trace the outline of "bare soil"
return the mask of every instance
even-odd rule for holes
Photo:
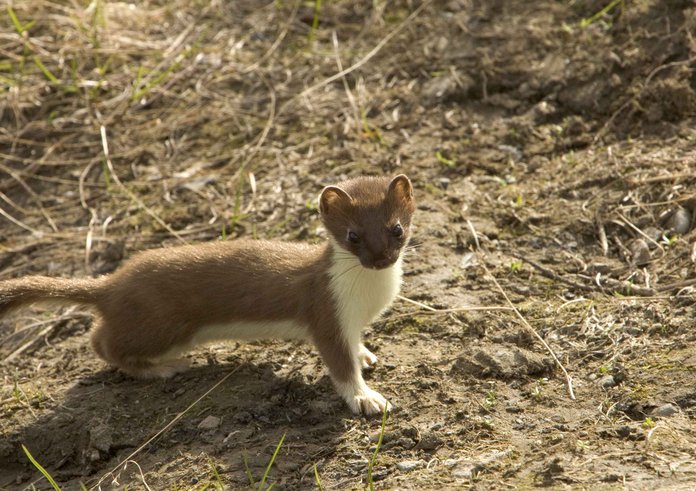
[[[494,0],[324,2],[313,30],[314,2],[195,1],[65,2],[30,0],[13,5],[19,27],[3,11],[0,32],[2,99],[0,122],[0,280],[30,274],[81,276],[107,274],[137,250],[245,236],[304,241],[325,240],[314,202],[321,187],[354,175],[407,173],[415,184],[418,203],[414,252],[407,255],[403,296],[383,318],[365,331],[366,343],[381,360],[365,377],[394,404],[372,473],[375,489],[692,489],[696,480],[696,126],[696,3],[690,0],[624,1],[598,16],[608,0],[510,2]],[[22,310],[0,321],[0,487],[51,489],[21,449],[22,443],[64,489],[168,489],[245,488],[259,481],[281,437],[286,435],[266,482],[278,489],[318,489],[314,466],[324,489],[367,488],[368,465],[380,433],[381,421],[353,416],[335,392],[315,351],[310,346],[276,342],[208,346],[190,354],[194,368],[167,381],[136,381],[106,366],[88,348],[91,313],[80,308]]]

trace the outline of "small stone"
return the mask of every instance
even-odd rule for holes
[[[394,447],[398,447],[406,449],[410,449],[414,447],[415,446],[415,442],[411,439],[410,438],[402,437],[395,441],[393,445]]]
[[[380,481],[388,477],[388,469],[384,468],[383,469],[379,469],[373,472],[372,477],[372,481],[376,482]]]
[[[651,416],[660,417],[670,417],[679,412],[679,408],[672,404],[668,403],[663,405],[652,410]]]
[[[454,478],[459,479],[470,479],[476,467],[474,463],[465,463],[467,464],[460,465],[453,469],[452,474]]]
[[[509,155],[510,159],[515,162],[520,161],[523,155],[520,149],[514,146],[508,145],[498,145],[498,149],[503,152]]]
[[[595,275],[598,273],[606,275],[611,273],[612,269],[611,264],[598,262],[594,263],[588,265],[588,270],[591,274]]]
[[[511,453],[512,449],[501,450],[503,451],[495,450],[485,454],[481,455],[474,459],[463,459],[457,463],[452,471],[453,477],[457,479],[470,479],[482,470],[493,463],[501,460],[506,457]]]
[[[615,432],[617,437],[624,439],[633,440],[635,437],[636,431],[628,425],[623,425],[616,428]]]
[[[450,75],[442,75],[444,76],[434,77],[425,82],[421,91],[421,97],[431,105],[435,104],[436,102],[445,98],[452,94],[457,88],[456,79]]]
[[[253,418],[253,416],[247,411],[240,411],[233,416],[233,421],[236,423],[245,424],[250,422]]]
[[[382,435],[380,430],[376,432],[369,436],[370,442],[375,443],[379,441],[380,439],[380,435],[382,438],[382,444],[387,443],[395,439],[396,433],[392,432],[385,431],[383,435]]]
[[[541,120],[552,115],[557,111],[556,107],[552,104],[546,101],[541,101],[532,108],[531,113],[532,117],[537,121]]]
[[[402,472],[410,472],[424,466],[425,462],[421,460],[415,461],[403,461],[396,464],[397,469]]]
[[[646,264],[650,262],[651,258],[650,250],[645,240],[641,239],[636,239],[630,243],[630,249],[632,256],[632,263],[637,266],[641,266]]]
[[[442,177],[438,179],[438,181],[439,185],[442,189],[447,190],[449,186],[451,181],[449,178],[445,177]]]
[[[647,226],[643,231],[647,236],[651,238],[654,242],[649,242],[648,245],[651,249],[657,247],[656,243],[660,241],[663,235],[663,231],[657,228],[652,226]]]
[[[672,214],[669,218],[666,225],[673,233],[681,235],[685,234],[689,231],[691,223],[691,215],[690,211],[683,207],[678,207]]]
[[[614,375],[606,375],[600,379],[598,383],[601,387],[606,388],[610,388],[616,386],[616,382],[613,376]]]
[[[468,8],[468,3],[464,0],[450,0],[445,7],[445,11],[452,12],[459,12],[463,10]]]
[[[509,413],[518,413],[522,412],[522,408],[520,408],[519,403],[519,402],[515,400],[511,400],[506,402],[505,407],[505,411]]]
[[[435,434],[431,433],[422,436],[421,440],[420,440],[416,446],[416,448],[421,450],[430,451],[434,450],[439,447],[442,443],[442,439]]]
[[[469,90],[475,86],[474,80],[468,76],[463,74],[453,75],[455,74],[445,74],[445,75],[434,77],[424,83],[421,92],[421,100],[424,106],[433,106],[441,102],[450,98],[455,97],[459,94],[466,94]]]
[[[622,480],[623,476],[619,474],[613,473],[609,473],[603,477],[601,481],[608,482],[617,482],[621,480]]]
[[[221,418],[214,416],[210,415],[205,418],[199,423],[198,428],[204,430],[211,430],[215,429],[219,427],[221,423]]]

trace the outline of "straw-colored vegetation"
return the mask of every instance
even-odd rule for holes
[[[315,200],[320,187],[359,174],[409,174],[419,203],[413,249],[408,250],[403,296],[365,338],[381,361],[367,377],[395,406],[387,420],[354,418],[336,394],[313,348],[277,342],[214,346],[192,353],[193,369],[166,381],[136,381],[107,368],[89,349],[90,312],[76,307],[31,309],[0,319],[0,488],[175,489],[425,489],[574,488],[687,489],[696,479],[694,307],[696,282],[696,43],[696,8],[687,1],[383,1],[189,1],[17,0],[4,3],[0,16],[0,280],[30,274],[85,276],[109,273],[136,250],[242,237],[323,241]]]

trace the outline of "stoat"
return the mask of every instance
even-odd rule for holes
[[[0,315],[12,308],[39,301],[86,304],[95,307],[99,317],[91,334],[91,345],[101,358],[128,374],[138,377],[168,377],[187,368],[190,361],[179,357],[194,346],[217,340],[252,340],[270,338],[309,340],[315,344],[339,393],[355,413],[373,414],[382,412],[389,404],[381,394],[369,388],[360,371],[378,360],[361,342],[361,330],[379,316],[392,302],[399,291],[402,279],[402,252],[409,239],[412,217],[415,209],[412,184],[404,174],[393,177],[359,177],[322,190],[319,200],[320,215],[330,239],[320,245],[257,240],[235,240],[145,251],[137,254],[111,275],[89,279],[71,279],[31,276],[0,282]]]

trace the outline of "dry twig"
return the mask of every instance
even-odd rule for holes
[[[528,330],[545,348],[549,353],[566,378],[566,383],[570,399],[576,400],[573,389],[573,382],[571,377],[563,365],[557,357],[551,348],[541,336],[534,329],[514,305],[495,277],[489,270],[482,258],[481,264],[487,274],[491,279],[510,307]]]
[[[91,486],[89,490],[101,489],[101,483],[111,475],[116,481],[115,473],[123,466],[129,462],[139,453],[152,442],[172,428],[176,423],[202,400],[215,390],[231,376],[238,371],[239,367],[236,367],[227,374],[193,402],[188,407],[178,414],[166,425],[141,445],[132,452],[125,458],[100,478],[97,483]]]

